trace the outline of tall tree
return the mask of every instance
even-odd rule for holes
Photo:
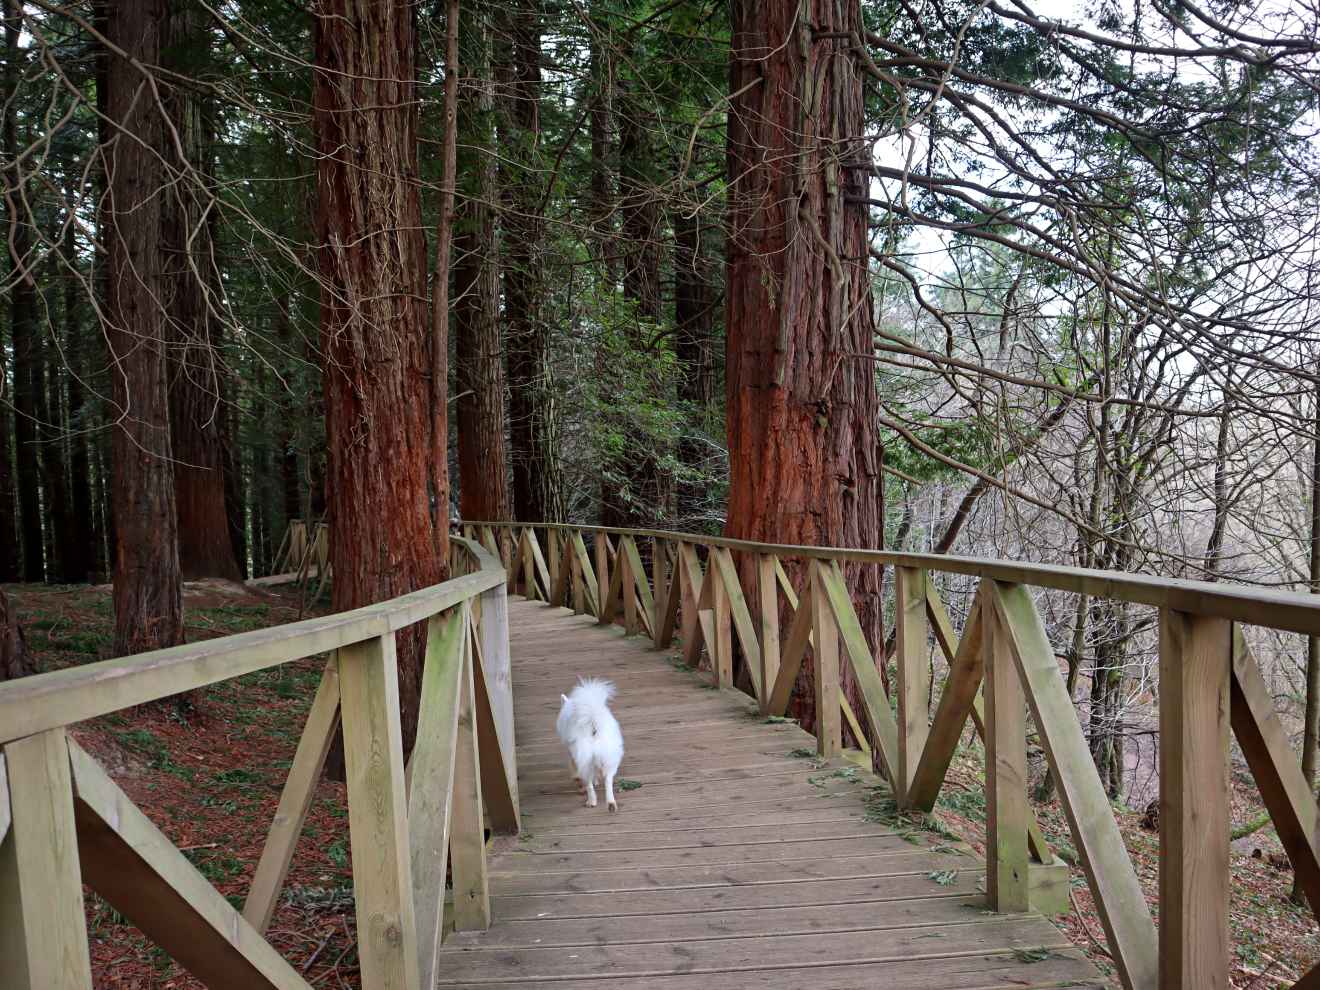
[[[314,7],[315,74],[313,104],[318,156],[318,232],[328,467],[326,482],[334,608],[347,609],[394,597],[443,580],[447,574],[448,534],[446,512],[434,528],[428,498],[430,436],[429,333],[425,295],[426,256],[419,199],[413,5],[407,0],[388,0],[366,5],[347,0],[321,0]],[[425,632],[418,626],[398,633],[397,648],[404,745],[410,750],[415,733]]]
[[[496,76],[503,90],[500,133],[505,165],[502,185],[507,195],[503,244],[504,302],[514,514],[519,521],[558,522],[564,517],[560,429],[551,361],[551,328],[546,316],[546,278],[543,258],[547,172],[540,163],[540,103],[542,96],[542,0],[517,0],[502,8]]]
[[[159,64],[166,9],[164,0],[125,0],[109,5],[107,35],[114,48],[107,67],[108,115],[115,129],[102,151],[107,177],[104,241],[109,252],[105,333],[111,355],[116,426],[113,436],[113,457],[115,653],[122,655],[177,644],[183,640],[183,619],[167,380],[166,319],[160,250],[162,169],[165,121],[145,67]]]
[[[466,74],[459,91],[457,169],[459,179],[453,249],[455,374],[460,511],[463,519],[502,520],[511,518],[506,439],[505,374],[499,315],[499,274],[496,244],[496,207],[497,189],[494,104],[490,83],[491,72],[489,10],[487,4],[465,4],[459,26]]]
[[[98,541],[93,514],[93,483],[88,445],[89,408],[84,377],[87,373],[88,329],[81,278],[74,275],[79,272],[75,223],[66,222],[63,252],[65,264],[72,269],[65,277],[64,294],[64,352],[67,369],[65,384],[67,393],[68,469],[70,515],[68,532],[62,534],[59,555],[61,580],[72,583],[87,582],[96,566]]]
[[[212,248],[215,212],[208,202],[212,194],[213,117],[202,94],[185,85],[174,85],[166,91],[166,106],[174,137],[168,144],[171,171],[176,175],[162,201],[162,233],[170,338],[169,399],[181,575],[186,579],[213,577],[236,580],[241,576],[228,530],[223,463],[224,443],[221,434],[224,372],[218,351],[219,322],[214,318],[218,274]],[[207,20],[201,6],[187,0],[168,4],[162,49],[166,64],[185,75],[195,75],[209,58]]]
[[[38,397],[42,388],[42,363],[38,327],[38,298],[30,212],[22,170],[18,160],[19,142],[16,101],[19,72],[23,60],[20,45],[23,18],[22,5],[15,0],[5,0],[5,72],[6,90],[2,125],[3,155],[8,164],[3,175],[6,214],[8,219],[7,251],[13,270],[10,278],[9,309],[13,363],[13,417],[15,441],[15,480],[17,488],[24,581],[37,582],[44,580],[44,546],[40,498],[41,466],[37,427],[39,422]]]
[[[862,76],[849,40],[862,32],[860,6],[817,0],[733,0],[730,88],[733,95],[728,117],[729,230],[726,307],[726,385],[730,480],[726,534],[739,539],[866,548],[881,546],[878,447],[875,425],[878,402],[871,363],[856,356],[871,353],[874,327],[868,272],[868,226],[864,200],[869,152],[864,130]],[[864,630],[873,647],[879,642],[881,615],[876,568],[849,567],[846,578]],[[811,691],[803,691],[802,716],[813,720]]]

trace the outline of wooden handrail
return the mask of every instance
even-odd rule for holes
[[[809,649],[814,657],[818,753],[828,759],[841,751],[841,714],[887,780],[900,807],[931,811],[969,717],[986,745],[987,895],[992,910],[1068,910],[1068,867],[1050,852],[1026,796],[1026,718],[1029,711],[1058,785],[1057,790],[1121,979],[1128,990],[1229,987],[1229,723],[1248,760],[1262,797],[1316,915],[1320,917],[1320,810],[1272,706],[1262,675],[1235,623],[1320,635],[1320,600],[1311,595],[1059,566],[937,555],[768,544],[668,531],[575,525],[471,522],[462,524],[487,544],[514,547],[509,586],[530,598],[593,613],[601,623],[621,622],[627,635],[645,630],[663,650],[680,628],[683,663],[695,668],[704,649],[715,687],[733,687],[735,632],[751,690],[768,716],[782,715]],[[1161,925],[1157,933],[1030,587],[1077,593],[1155,607],[1160,613],[1161,839]],[[873,655],[844,582],[842,562],[895,567],[897,697],[892,704],[877,668],[890,658]],[[937,572],[980,579],[961,635],[955,632],[930,574]],[[943,653],[950,670],[938,698],[929,677],[931,648]],[[803,586],[795,591],[781,564],[788,557],[804,561]],[[862,703],[855,711],[841,691],[843,669],[849,669]],[[651,578],[637,548],[640,538],[651,541]],[[781,631],[781,599],[792,618]],[[553,558],[546,567],[538,529]],[[595,553],[588,556],[584,534],[592,534]],[[755,567],[736,567],[731,551]]]
[[[662,540],[781,557],[886,565],[970,576],[1171,609],[1190,614],[1212,616],[1320,637],[1320,597],[1301,593],[1122,572],[972,557],[765,543],[653,529],[627,529],[585,525],[537,523],[534,528]],[[524,529],[532,524],[465,520],[464,526]]]
[[[0,683],[0,744],[45,730],[74,723],[392,633],[505,583],[504,570],[482,546],[463,540],[464,549],[472,555],[479,568],[472,573],[377,604],[279,626],[94,663]]]

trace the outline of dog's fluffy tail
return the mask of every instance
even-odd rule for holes
[[[584,678],[579,680],[572,693],[572,701],[583,709],[595,712],[606,708],[615,695],[616,691],[615,685],[607,680],[596,678]]]

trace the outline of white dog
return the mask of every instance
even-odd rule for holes
[[[588,808],[597,806],[595,783],[597,776],[603,779],[607,807],[612,812],[617,811],[617,802],[612,788],[624,751],[623,739],[620,726],[607,705],[616,692],[612,682],[594,678],[580,679],[568,697],[561,694],[562,703],[556,726],[557,734],[569,750],[574,777],[586,791]]]

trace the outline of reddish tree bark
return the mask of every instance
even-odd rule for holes
[[[472,520],[505,520],[511,518],[506,440],[505,377],[499,313],[499,274],[496,253],[496,220],[494,202],[497,191],[493,100],[489,84],[490,44],[486,10],[467,6],[461,18],[465,80],[458,93],[458,195],[454,233],[454,301],[453,305],[460,516]]]
[[[104,150],[107,175],[107,204],[103,215],[108,264],[105,332],[111,356],[117,424],[113,437],[113,457],[115,653],[123,655],[177,644],[183,640],[182,604],[165,352],[166,328],[160,251],[162,170],[157,149],[163,148],[164,121],[141,66],[157,65],[160,57],[160,34],[165,14],[164,0],[125,0],[108,6],[107,36],[125,55],[110,54],[107,74],[109,118],[117,126]]]
[[[32,674],[37,672],[35,659],[27,647],[23,634],[9,600],[2,589],[0,589],[0,682]]]
[[[864,205],[868,149],[864,137],[862,73],[855,67],[848,37],[861,30],[859,6],[818,0],[735,0],[732,4],[731,92],[735,93],[728,120],[728,173],[731,179],[727,276],[727,424],[730,460],[730,487],[726,534],[740,539],[874,549],[881,546],[878,445],[874,424],[878,404],[871,362],[855,355],[871,353],[874,326],[867,268],[867,219]],[[872,648],[881,641],[878,568],[848,567],[846,580]],[[809,724],[814,721],[809,663],[800,678],[797,711]]]
[[[314,118],[318,151],[318,229],[328,466],[326,479],[334,608],[347,609],[394,597],[442,581],[447,575],[448,529],[444,510],[434,528],[428,498],[430,433],[429,332],[425,294],[426,256],[419,205],[413,11],[408,0],[361,4],[346,0],[322,0],[314,6],[315,63]],[[398,634],[399,683],[405,753],[415,737],[425,627],[413,627]]]
[[[202,96],[181,86],[166,90],[166,106],[178,141],[169,141],[171,168],[183,176],[183,181],[172,183],[162,202],[162,234],[171,347],[169,391],[181,573],[186,580],[212,577],[238,581],[240,572],[231,541],[226,510],[221,415],[223,369],[218,353],[218,326],[211,313],[218,277],[212,256],[212,212],[206,212],[213,128]],[[203,11],[189,2],[170,3],[163,33],[165,63],[185,73],[204,60],[208,38]]]

